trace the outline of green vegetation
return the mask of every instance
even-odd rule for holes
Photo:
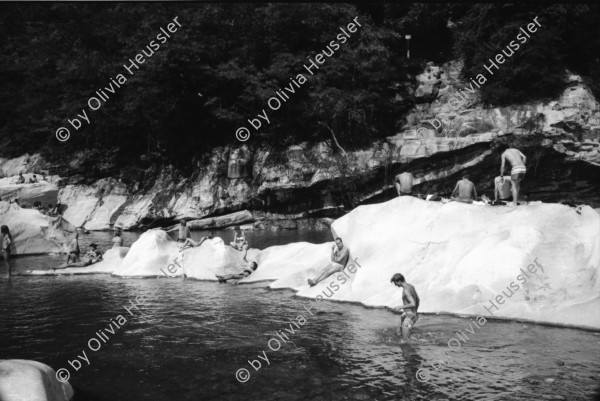
[[[333,140],[334,136],[346,150],[365,145],[376,139],[394,134],[403,123],[404,114],[413,106],[414,77],[429,60],[439,64],[457,57],[465,60],[465,78],[482,70],[482,63],[513,39],[519,26],[539,15],[544,27],[518,54],[502,66],[500,73],[482,87],[482,97],[487,104],[500,105],[554,96],[564,88],[564,69],[583,75],[594,86],[600,81],[598,5],[550,5],[336,4],[66,3],[48,4],[4,3],[0,5],[0,35],[3,44],[0,59],[0,156],[9,157],[41,151],[47,159],[63,164],[78,154],[84,154],[95,175],[111,175],[118,169],[170,162],[185,173],[213,147],[237,143],[234,130],[244,124],[253,132],[249,143],[283,146],[304,141]],[[97,89],[107,86],[130,58],[134,58],[176,15],[183,26],[97,111],[90,112],[87,102]],[[268,110],[267,100],[299,73],[306,73],[301,66],[327,45],[357,15],[364,26],[311,76],[279,111]],[[257,133],[247,123],[265,108],[272,122]],[[77,131],[66,123],[84,108],[92,121]],[[71,140],[60,144],[53,135],[60,125],[71,129]],[[411,59],[407,61],[405,34],[411,34]]]

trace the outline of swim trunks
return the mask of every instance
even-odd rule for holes
[[[344,268],[344,266],[338,263],[334,262],[332,262],[331,265],[337,269],[337,271],[341,272]]]
[[[513,180],[518,179],[522,179],[525,175],[526,171],[526,167],[524,166],[516,166],[512,168],[511,173],[511,179]]]
[[[411,312],[404,312],[401,316],[401,324],[403,327],[407,327],[408,329],[412,329],[412,328],[417,321],[419,317],[418,314],[415,314]]]

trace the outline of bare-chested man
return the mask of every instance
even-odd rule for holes
[[[414,177],[410,172],[403,172],[395,177],[395,185],[399,196],[407,195],[411,195]]]
[[[503,201],[507,201],[511,196],[511,176],[499,176],[495,177],[494,184],[495,189],[494,190],[494,202],[498,202],[498,200]]]
[[[521,180],[524,178],[526,171],[526,157],[517,149],[510,146],[502,153],[501,160],[501,167],[500,176],[503,177],[506,161],[508,161],[512,167],[511,172],[511,184],[514,206],[517,206]]]
[[[347,263],[349,259],[349,251],[348,247],[344,246],[342,239],[338,237],[335,240],[335,244],[332,248],[331,257],[331,263],[326,266],[323,272],[319,277],[314,280],[308,279],[308,283],[311,287],[333,274],[337,272],[341,272],[345,268]]]
[[[452,198],[457,201],[467,203],[471,203],[477,198],[477,194],[474,183],[469,180],[469,176],[465,173],[462,177],[462,180],[458,181],[452,193]],[[458,197],[456,196],[458,193]]]
[[[401,327],[402,339],[407,342],[409,340],[412,328],[419,318],[418,312],[418,308],[420,304],[420,300],[414,286],[406,282],[404,276],[399,273],[395,273],[391,279],[391,282],[398,287],[402,287],[403,291],[402,298],[403,304],[395,308],[398,311],[402,310],[401,321]]]

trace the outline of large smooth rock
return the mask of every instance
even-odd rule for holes
[[[0,204],[0,222],[4,225],[8,226],[13,238],[12,254],[17,255],[28,255],[61,252],[66,251],[65,247],[76,228],[62,217],[53,217],[47,216],[34,209],[24,209],[17,205],[2,201]]]
[[[56,372],[51,367],[39,362],[28,360],[12,359],[14,360],[0,360],[0,400],[5,401],[68,401],[72,399],[74,394],[73,387],[67,382],[59,382],[56,377]]]
[[[31,207],[35,201],[40,201],[45,208],[49,204],[56,205],[58,200],[58,189],[55,184],[58,180],[58,176],[47,177],[47,181],[43,181],[33,184],[16,184],[18,176],[0,179],[0,199],[7,201],[19,199],[19,204],[24,207]],[[23,174],[27,183],[34,174]],[[38,175],[38,178],[42,177]]]
[[[394,306],[401,303],[401,291],[389,283],[393,273],[402,273],[419,292],[422,312],[447,312],[471,315],[491,316],[484,307],[490,309],[494,317],[512,318],[596,328],[600,327],[600,217],[592,208],[585,206],[577,209],[557,204],[543,204],[513,208],[469,205],[454,202],[448,203],[428,202],[410,197],[402,197],[380,204],[360,207],[333,223],[332,230],[344,239],[361,266],[350,283],[345,284],[344,291],[336,292],[331,298],[358,302],[372,306]],[[331,280],[327,280],[314,288],[303,288],[298,294],[313,297],[321,294]],[[502,295],[504,299],[496,302],[497,295]]]

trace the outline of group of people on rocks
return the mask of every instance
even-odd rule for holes
[[[521,151],[509,145],[502,151],[501,160],[500,175],[494,178],[494,199],[493,203],[487,196],[482,195],[481,199],[485,204],[502,205],[508,203],[512,195],[512,204],[517,207],[521,183],[526,173],[526,164],[527,158]],[[465,203],[471,203],[478,198],[475,184],[469,179],[469,175],[466,173],[462,175],[462,179],[457,182],[451,196],[452,200]],[[410,172],[404,172],[395,177],[395,185],[399,196],[412,195],[412,189],[414,178]],[[505,175],[505,171],[507,166],[507,161],[511,165],[510,175]]]
[[[19,173],[15,182],[15,184],[33,184],[37,183],[41,181],[46,181],[46,179],[45,174],[42,174],[40,179],[38,182],[38,178],[36,174],[33,174],[31,178],[28,181],[24,178],[23,173]]]

